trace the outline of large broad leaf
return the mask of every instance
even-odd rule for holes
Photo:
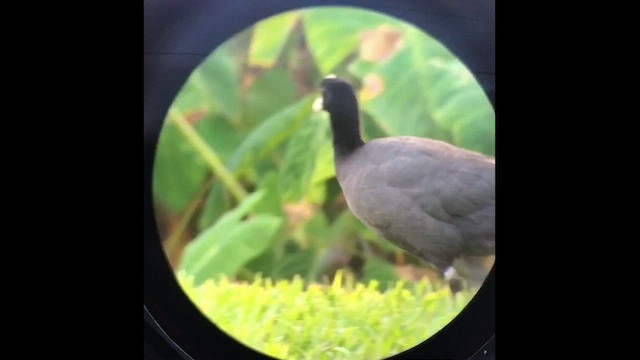
[[[279,181],[280,191],[283,195],[284,200],[289,201],[298,201],[304,196],[310,185],[316,164],[317,155],[326,138],[326,133],[328,129],[328,121],[318,113],[314,113],[309,119],[302,124],[298,130],[290,140],[286,148],[282,165],[280,169]]]
[[[453,129],[453,139],[454,143],[466,148],[484,153],[490,155],[495,154],[495,130],[494,126],[495,120],[495,114],[492,110],[485,112],[477,112],[472,116],[466,118],[456,123]]]
[[[340,243],[347,247],[353,247],[360,236],[356,225],[360,222],[348,208],[344,208],[331,224],[328,231],[327,240],[327,244],[333,244]]]
[[[305,197],[313,204],[320,205],[325,202],[327,195],[327,181],[335,177],[335,173],[333,145],[329,134],[323,142],[318,151],[315,161],[315,168],[311,179],[309,188]]]
[[[472,150],[493,154],[494,146],[494,117],[493,109],[481,88],[467,68],[442,45],[413,26],[401,25],[404,40],[402,46],[393,56],[372,69],[372,74],[381,80],[382,91],[372,98],[363,102],[363,108],[375,121],[380,128],[392,135],[411,135],[441,139]]]
[[[227,167],[237,175],[253,168],[257,162],[267,156],[296,131],[299,126],[310,114],[313,97],[308,96],[273,115],[258,126],[246,137],[227,162]],[[221,213],[224,196],[224,190],[221,186],[215,185],[207,196],[202,213],[199,220],[199,228],[204,228],[212,224]]]
[[[382,127],[381,123],[378,122],[367,113],[365,112],[361,114],[361,127],[363,140],[367,141],[383,137],[391,136],[390,132]]]
[[[281,224],[283,219],[275,216],[265,215],[252,216],[249,220],[241,221],[242,217],[261,199],[263,193],[259,192],[253,194],[244,200],[237,208],[221,217],[216,224],[202,233],[185,248],[181,269],[187,273],[194,276],[194,284],[199,284],[207,279],[222,275],[231,277],[248,262],[259,255],[269,247],[275,233]]]
[[[224,185],[220,182],[215,182],[209,191],[205,200],[204,206],[197,224],[199,231],[202,231],[208,227],[230,207],[232,203],[230,196],[225,192]]]
[[[223,161],[225,161],[231,156],[242,140],[242,134],[236,131],[228,122],[224,120],[220,114],[214,113],[209,113],[209,114],[195,123],[194,128],[198,133]]]
[[[353,8],[337,7],[323,7],[303,10],[304,28],[307,43],[316,63],[323,74],[328,74],[333,70],[352,53],[356,50],[359,44],[360,35],[363,30],[372,29],[383,24],[396,24],[397,20],[378,13]]]
[[[254,206],[253,213],[258,214],[267,214],[280,217],[284,217],[281,198],[280,198],[278,182],[278,172],[273,169],[270,173],[263,177],[261,181],[258,185],[258,189],[265,192],[265,194],[258,203]],[[272,246],[268,250],[264,251],[261,255],[249,262],[245,267],[253,273],[260,273],[266,276],[275,276],[275,267],[281,257],[284,244],[287,240],[287,232],[283,229],[276,233]]]
[[[495,153],[495,114],[493,108],[480,85],[466,67],[455,59],[449,65],[449,71],[441,76],[433,87],[433,91],[429,93],[428,108],[433,118],[438,126],[451,131],[453,144],[490,155]]]
[[[245,96],[244,102],[245,106],[244,113],[244,125],[253,126],[264,121],[269,117],[293,102],[295,99],[294,83],[288,71],[278,68],[274,68],[263,72],[250,86]]]
[[[314,171],[312,178],[312,183],[318,183],[327,181],[335,176],[334,151],[332,141],[329,137],[326,137],[321,146],[317,154]]]
[[[241,139],[238,133],[229,124],[225,118],[232,119],[237,116],[239,107],[239,84],[238,67],[225,43],[201,64],[191,75],[175,99],[172,107],[180,112],[211,147],[223,159],[228,158],[238,145]],[[153,181],[154,196],[162,205],[175,212],[180,212],[193,197],[200,187],[206,176],[208,169],[193,147],[173,124],[167,121],[162,130],[157,148]]]
[[[299,16],[298,12],[290,12],[274,16],[259,22],[254,28],[253,35],[249,51],[249,64],[264,67],[272,67],[277,60]]]
[[[265,195],[265,191],[258,191],[251,194],[247,197],[231,211],[225,213],[221,218],[217,220],[215,224],[204,231],[198,236],[202,236],[206,233],[210,235],[219,236],[229,231],[240,222],[240,220],[260,202]],[[189,263],[193,262],[202,255],[202,250],[207,247],[207,243],[199,242],[193,240],[188,247],[190,250],[183,255],[183,267],[185,262]]]
[[[192,146],[187,142],[174,124],[168,121],[164,125],[159,138],[155,159],[153,178],[153,194],[156,201],[173,212],[179,213],[194,196],[205,179],[208,169]]]
[[[172,122],[167,121],[161,133],[157,149],[154,172],[154,198],[174,212],[180,212],[193,197],[200,188],[209,170],[193,146]],[[237,147],[241,140],[240,136],[219,114],[210,112],[206,115],[199,111],[185,112],[186,118],[192,118],[196,123],[192,125],[196,131],[223,160],[227,159]]]
[[[240,87],[239,62],[235,59],[228,43],[224,43],[213,52],[194,72],[190,77],[202,92],[204,92],[207,99],[213,103],[220,112],[233,122],[239,117],[240,101]]]
[[[235,119],[239,109],[239,67],[236,59],[233,54],[233,48],[238,46],[236,40],[226,42],[220,46],[193,71],[176,97],[172,106],[183,113],[197,109],[204,109],[210,112],[220,112],[230,119]]]
[[[260,214],[269,214],[278,216],[282,216],[284,214],[282,206],[282,202],[278,184],[278,175],[276,170],[271,170],[271,172],[262,178],[258,185],[258,189],[263,191],[266,193],[256,205],[254,209],[255,213]]]
[[[393,57],[373,69],[382,82],[383,91],[377,96],[363,103],[363,108],[377,123],[378,127],[393,136],[402,135],[429,136],[434,138],[438,130],[427,109],[426,98],[429,86],[433,81],[433,75],[425,64],[431,59],[440,56],[441,50],[438,43],[423,35],[421,43],[415,44],[405,37],[402,47]]]
[[[274,273],[277,278],[290,278],[297,275],[307,276],[310,272],[314,263],[317,259],[318,253],[317,249],[311,247],[301,248],[286,254],[274,265]]]
[[[199,262],[186,265],[184,269],[187,273],[194,274],[194,283],[200,283],[210,278],[214,278],[221,275],[232,277],[248,262],[262,253],[270,246],[275,232],[282,222],[281,218],[265,215],[259,215],[237,225],[227,234],[221,237],[215,237],[209,234],[199,239],[211,245],[206,250]]]
[[[303,226],[304,235],[308,243],[315,246],[320,249],[326,247],[330,242],[330,234],[331,234],[329,222],[327,217],[325,213],[320,209],[315,212],[312,218],[307,221]]]
[[[214,110],[215,104],[211,101],[211,97],[204,87],[204,81],[198,71],[195,71],[189,78],[180,90],[171,106],[186,115],[188,113],[192,111],[210,111]]]
[[[240,173],[248,167],[254,166],[257,161],[268,155],[284,141],[293,134],[304,120],[307,119],[311,111],[311,106],[314,96],[308,96],[301,99],[297,102],[271,116],[253,130],[245,139],[236,151],[229,161],[228,168],[232,169],[235,173]]]

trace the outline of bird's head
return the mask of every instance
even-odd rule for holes
[[[359,122],[359,112],[357,99],[354,90],[350,84],[346,81],[333,76],[329,76],[321,81],[322,95],[313,103],[313,109],[317,111],[324,110],[328,112],[332,130],[335,156],[337,160],[352,153],[364,143],[360,135]]]
[[[313,107],[316,111],[324,110],[331,113],[347,103],[354,102],[356,101],[355,94],[352,86],[348,82],[333,75],[329,75],[321,81],[322,96],[315,100]]]

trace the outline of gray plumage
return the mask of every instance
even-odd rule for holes
[[[482,281],[488,271],[480,259],[495,254],[495,162],[493,158],[432,139],[403,136],[376,139],[365,143],[360,138],[358,119],[357,101],[349,84],[339,79],[324,79],[323,85],[324,108],[330,113],[334,140],[336,174],[349,208],[358,219],[381,236],[409,252],[431,263],[443,272],[452,265],[460,275],[476,283]]]

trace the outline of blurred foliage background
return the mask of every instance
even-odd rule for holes
[[[192,275],[194,285],[222,275],[232,279],[250,281],[256,274],[275,279],[289,279],[298,274],[306,282],[331,278],[339,268],[364,282],[377,278],[382,289],[398,279],[416,280],[425,276],[435,277],[429,266],[405,253],[367,229],[348,210],[335,177],[328,114],[312,112],[312,103],[319,95],[318,82],[330,73],[346,78],[357,88],[362,110],[362,135],[365,140],[386,136],[411,135],[434,138],[490,155],[494,154],[494,111],[483,91],[467,68],[440,43],[411,25],[380,14],[349,8],[341,8],[338,16],[335,7],[305,9],[281,14],[262,21],[238,34],[217,48],[192,74],[171,106],[157,148],[153,185],[156,217],[165,250],[174,269]]]

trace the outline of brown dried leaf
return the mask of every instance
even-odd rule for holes
[[[363,102],[371,99],[381,94],[384,90],[384,80],[379,74],[372,73],[365,76],[363,80],[363,84],[360,96]]]
[[[189,113],[184,114],[185,118],[189,124],[194,125],[208,114],[208,109],[204,108],[200,108],[192,111],[187,112]]]
[[[304,199],[297,203],[290,203],[284,204],[284,211],[288,219],[289,226],[294,227],[294,228],[301,223],[308,221],[313,215],[315,211],[314,207],[311,203]]]
[[[398,49],[402,36],[400,31],[388,25],[383,25],[375,29],[362,32],[360,38],[360,56],[363,60],[376,61],[380,61],[386,59]]]
[[[412,265],[396,265],[396,272],[401,279],[405,279],[411,281],[418,281],[425,277],[429,278],[431,281],[438,279],[438,275],[436,271],[432,269],[423,267],[419,267]]]

